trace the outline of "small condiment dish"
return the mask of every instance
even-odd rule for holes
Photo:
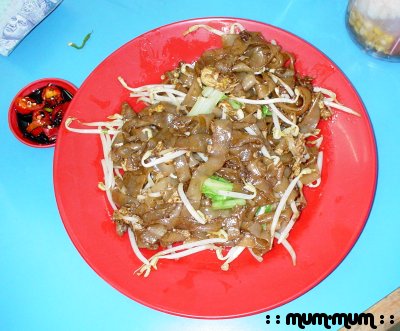
[[[55,147],[57,133],[63,116],[71,100],[78,90],[75,85],[65,80],[57,78],[44,78],[35,81],[27,85],[18,92],[12,101],[9,108],[8,119],[10,129],[17,139],[28,146],[39,148]],[[39,109],[41,106],[39,120],[42,126],[36,127],[36,131],[32,131],[33,125],[29,126],[38,116],[33,116],[33,112],[24,115],[17,111],[18,107],[31,107],[32,103],[26,101],[26,96],[30,101],[33,94],[38,99],[34,101],[40,100],[39,108],[36,102],[32,104]],[[49,99],[44,98],[42,93],[45,87],[55,87],[55,90],[61,91],[61,96],[57,104],[51,93]],[[49,100],[53,102],[50,106],[46,101]],[[42,117],[48,119],[48,122],[45,122]],[[28,127],[31,133],[27,133]],[[24,103],[21,105],[21,98]],[[56,120],[54,115],[58,116]],[[49,134],[51,131],[51,137]],[[57,109],[57,114],[55,112]]]

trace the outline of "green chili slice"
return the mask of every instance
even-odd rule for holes
[[[68,45],[69,46],[73,47],[77,49],[82,49],[90,38],[92,33],[93,32],[91,32],[87,34],[84,38],[81,44],[82,45],[78,45],[72,42],[69,42]]]

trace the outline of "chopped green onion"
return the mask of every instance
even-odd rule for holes
[[[223,209],[229,209],[239,205],[242,206],[246,204],[246,200],[241,198],[233,198],[226,195],[220,194],[220,192],[232,192],[233,190],[234,184],[227,180],[221,177],[215,175],[206,179],[203,184],[201,191],[205,196],[211,199],[212,203],[212,209],[216,210]]]
[[[214,175],[210,176],[212,177],[208,177],[211,178],[213,180],[214,180],[225,183],[231,183],[231,182],[222,177],[221,177]]]
[[[212,176],[208,178],[203,182],[202,190],[201,190],[203,194],[214,201],[221,200],[227,200],[227,197],[221,195],[217,192],[221,190],[226,191],[232,191],[233,189],[233,184],[223,178],[216,176]]]
[[[242,105],[243,107],[242,103],[239,102],[233,99],[228,99],[229,104],[231,105],[234,110],[238,110],[241,109]]]
[[[275,207],[273,206],[275,205],[265,205],[263,206],[258,208],[258,210],[256,212],[255,216],[257,216],[273,211]]]
[[[223,94],[221,98],[220,97],[220,101],[226,100],[228,97],[227,95]]]
[[[264,232],[265,231],[267,230],[267,226],[266,223],[262,223],[261,226]]]
[[[190,116],[196,116],[202,114],[210,114],[221,99],[221,98],[224,94],[224,93],[215,89],[211,87],[205,87],[202,92],[202,96],[199,96],[196,101],[196,102],[190,111],[187,115]]]
[[[209,86],[205,86],[207,87],[204,87],[202,91],[202,95],[207,98],[210,97],[215,90],[215,89]]]
[[[48,107],[45,107],[44,109],[45,111],[50,113],[51,111],[52,113],[53,109]]]
[[[230,209],[234,207],[239,205],[240,206],[246,205],[246,201],[243,199],[225,199],[227,200],[215,201],[213,199],[212,205],[212,209],[216,210],[225,209]]]
[[[271,116],[272,114],[272,113],[268,106],[266,105],[262,105],[261,110],[264,118],[266,116]]]
[[[204,195],[212,200],[212,202],[219,201],[223,201],[231,199],[229,197],[217,194],[209,193],[205,193]]]
[[[90,39],[92,32],[91,32],[87,34],[84,38],[81,45],[78,46],[77,44],[70,42],[68,43],[68,47],[69,46],[73,47],[77,49],[81,49],[85,46],[86,42]]]

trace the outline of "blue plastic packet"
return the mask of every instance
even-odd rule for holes
[[[61,0],[0,0],[0,55],[8,56],[13,50],[24,38],[29,32],[45,18],[63,1]]]

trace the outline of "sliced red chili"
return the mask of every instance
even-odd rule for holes
[[[54,127],[46,127],[44,128],[43,129],[43,133],[47,136],[50,141],[56,140],[58,132],[58,128]]]
[[[27,97],[17,97],[14,103],[14,106],[17,112],[18,112],[25,115],[41,109],[44,107],[44,103],[38,103],[33,99],[29,97],[25,96]]]
[[[51,120],[50,115],[47,111],[41,110],[36,110],[32,115],[32,122],[37,121],[38,121],[44,125],[49,125],[51,124]]]
[[[61,90],[56,86],[52,85],[48,85],[43,89],[42,94],[42,98],[44,102],[48,105],[52,106],[52,107],[57,105],[63,102],[63,98]]]
[[[61,124],[63,116],[64,116],[65,112],[68,107],[70,103],[71,102],[65,102],[65,103],[55,106],[51,114],[51,119],[54,125],[54,126],[58,126]]]
[[[49,113],[43,110],[38,110],[33,113],[32,118],[32,122],[27,126],[26,131],[31,134],[35,136],[39,135],[44,130],[42,129],[46,128],[51,125],[51,121]]]
[[[39,124],[41,123],[35,122],[31,122],[26,129],[26,131],[35,137],[39,136],[43,131],[44,129],[42,125]]]

